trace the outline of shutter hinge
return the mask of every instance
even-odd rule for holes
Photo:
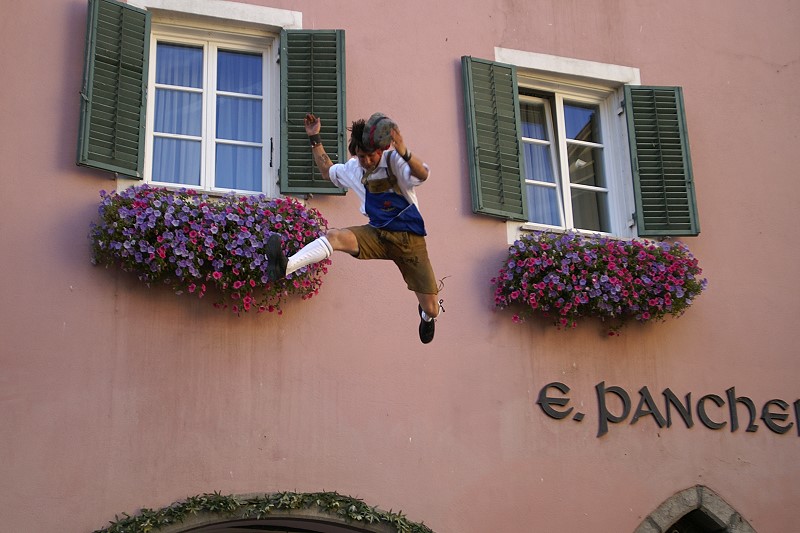
[[[273,137],[270,137],[270,152],[269,167],[272,168],[273,166],[273,154],[274,150]]]

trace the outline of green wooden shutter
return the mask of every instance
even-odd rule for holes
[[[464,56],[462,60],[462,75],[466,124],[468,157],[470,169],[473,211],[479,213],[515,220],[528,220],[525,185],[521,173],[523,167],[519,133],[520,115],[515,66]]]
[[[338,188],[322,177],[313,160],[308,138],[304,128],[304,116],[310,112],[321,118],[322,125],[321,136],[327,153],[333,162],[344,162],[348,157],[346,149],[345,98],[345,43],[343,30],[284,30],[281,35],[281,51],[280,55],[282,92],[281,97],[281,193],[305,193],[344,194],[346,190]]]
[[[141,179],[143,167],[150,16],[148,12],[111,0],[90,0],[87,25],[86,59],[84,73],[84,84],[81,93],[81,113],[77,164],[98,168]]]
[[[636,221],[639,236],[690,236],[700,234],[682,93],[681,87],[625,86],[625,106],[630,144],[636,207]]]

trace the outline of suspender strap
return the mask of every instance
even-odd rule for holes
[[[365,174],[362,178],[362,183],[370,193],[379,193],[393,190],[398,194],[402,194],[397,186],[397,179],[393,172],[391,162],[392,157],[396,152],[393,150],[389,150],[386,157],[387,165],[386,170],[387,176],[384,178],[369,180],[369,174]]]

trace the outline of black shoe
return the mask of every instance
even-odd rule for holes
[[[430,321],[425,321],[422,317],[422,308],[418,304],[418,311],[420,315],[421,321],[419,327],[419,336],[422,343],[425,344],[429,343],[433,340],[435,332],[435,319],[431,319]]]
[[[268,278],[272,282],[282,279],[286,276],[286,271],[288,260],[282,249],[282,242],[280,236],[276,234],[271,234],[266,243],[267,273]]]

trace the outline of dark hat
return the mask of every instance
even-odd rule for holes
[[[391,130],[397,127],[396,123],[392,119],[381,113],[375,113],[367,120],[362,137],[362,144],[367,148],[371,150],[381,149],[385,149],[389,147],[392,141]]]

